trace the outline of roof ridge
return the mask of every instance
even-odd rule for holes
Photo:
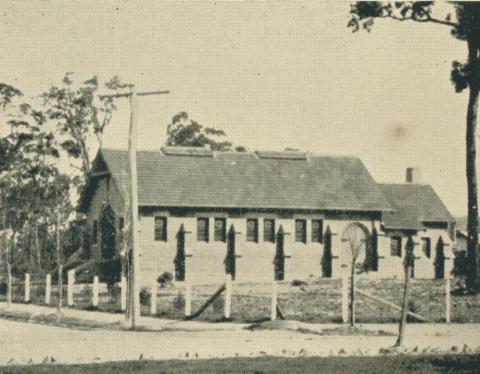
[[[225,151],[212,151],[215,156],[224,154],[229,155],[247,155],[256,156],[257,152],[264,153],[284,153],[285,155],[292,154],[304,154],[308,158],[317,158],[326,157],[338,159],[345,158],[356,159],[360,159],[359,155],[347,154],[343,154],[321,153],[308,151],[272,150],[256,150],[250,151],[240,152],[233,150],[229,150]],[[137,152],[158,154],[166,156],[177,156],[175,155],[167,155],[160,149],[141,149],[137,150]],[[128,149],[107,148],[103,148],[98,151],[101,152],[109,152],[128,153]],[[193,147],[178,147],[181,148],[195,148]]]

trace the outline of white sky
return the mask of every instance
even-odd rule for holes
[[[448,28],[435,25],[377,22],[371,34],[364,32],[353,34],[347,27],[349,2],[241,2],[233,3],[130,1],[103,2],[85,1],[71,2],[49,1],[25,2],[2,1],[0,5],[0,81],[14,85],[29,95],[35,95],[53,83],[59,84],[65,72],[73,70],[78,79],[86,79],[95,74],[104,81],[117,74],[125,81],[137,84],[139,90],[170,89],[171,95],[140,99],[140,148],[148,149],[157,148],[164,142],[167,123],[176,112],[184,110],[203,125],[223,128],[230,140],[251,149],[283,149],[287,147],[327,154],[353,154],[359,156],[378,182],[403,182],[406,166],[421,167],[423,182],[431,183],[453,214],[464,215],[466,211],[465,153],[465,121],[467,94],[456,94],[449,80],[451,60],[465,60],[466,46],[450,36]],[[104,138],[104,146],[125,148],[127,144],[128,106],[122,104]]]

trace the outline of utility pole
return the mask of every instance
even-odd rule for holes
[[[167,94],[170,91],[158,91],[137,93],[135,85],[130,85],[130,93],[123,93],[108,95],[100,95],[100,99],[108,97],[120,98],[121,97],[128,97],[130,106],[130,116],[128,154],[130,178],[130,208],[131,212],[130,217],[130,224],[132,248],[131,258],[132,260],[129,277],[130,282],[129,287],[129,300],[127,314],[130,320],[131,328],[135,329],[140,318],[139,266],[139,252],[140,242],[139,238],[138,201],[137,157],[138,127],[138,96],[143,96]]]
[[[140,317],[140,310],[139,287],[138,281],[139,277],[139,237],[138,206],[137,161],[138,122],[138,101],[137,92],[135,86],[131,86],[129,99],[130,107],[130,118],[128,151],[129,155],[130,187],[131,210],[132,250],[131,282],[130,289],[130,306],[131,327],[135,328]]]

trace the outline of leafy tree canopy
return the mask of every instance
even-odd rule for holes
[[[348,25],[355,32],[363,29],[370,32],[375,19],[390,19],[398,21],[411,21],[421,23],[433,23],[451,27],[452,36],[468,43],[470,52],[468,60],[464,62],[453,61],[452,66],[451,79],[456,91],[461,92],[470,85],[480,87],[480,3],[468,2],[454,3],[455,16],[448,12],[443,18],[437,18],[433,16],[433,8],[435,3],[431,1],[405,2],[385,2],[370,1],[366,2],[357,2],[351,6],[351,18]]]
[[[72,73],[66,73],[60,86],[52,86],[42,94],[44,113],[46,119],[55,123],[60,147],[67,152],[68,156],[73,160],[80,160],[80,167],[76,167],[82,172],[82,177],[85,178],[90,170],[92,154],[102,142],[102,136],[105,128],[110,122],[116,108],[113,97],[99,98],[97,91],[101,87],[96,76],[89,79],[79,84],[74,81]],[[126,87],[117,76],[104,84],[104,88],[111,90],[117,90]]]
[[[217,151],[227,151],[232,150],[232,143],[228,141],[221,141],[220,139],[224,138],[226,134],[223,130],[210,127],[205,127],[190,118],[187,112],[180,112],[173,116],[171,124],[168,125],[167,130],[167,138],[166,145],[171,146],[182,146],[201,147],[210,146],[211,149]],[[241,146],[233,148],[238,151],[246,151],[245,147]]]
[[[480,91],[480,2],[453,2],[454,16],[450,13],[439,16],[433,12],[436,4],[432,1],[398,2],[383,2],[371,1],[369,2],[357,2],[351,6],[351,18],[348,25],[355,32],[363,29],[370,32],[376,19],[388,19],[400,22],[408,21],[418,23],[430,23],[449,27],[452,36],[466,43],[468,53],[465,62],[453,61],[450,77],[456,92],[467,90],[469,94],[466,119],[466,165],[468,220],[467,250],[468,254],[467,289],[480,291],[478,253],[478,195],[476,161],[476,131]]]

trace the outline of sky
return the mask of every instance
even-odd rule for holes
[[[453,214],[459,216],[466,215],[465,134],[467,93],[456,94],[449,79],[452,60],[466,59],[466,45],[450,36],[450,29],[440,25],[401,23],[386,20],[378,21],[370,32],[353,33],[347,27],[350,4],[346,2],[241,2],[75,1],[41,1],[17,2],[5,0],[0,3],[0,82],[11,84],[32,96],[61,81],[66,72],[74,72],[77,79],[85,80],[96,74],[103,82],[116,75],[137,86],[138,91],[171,90],[169,95],[139,98],[139,149],[157,149],[164,143],[167,126],[175,112],[184,111],[203,125],[223,129],[235,145],[243,145],[250,150],[282,150],[287,147],[323,154],[359,156],[377,182],[403,183],[407,166],[421,169],[422,182],[431,184]],[[117,112],[105,132],[103,146],[107,148],[127,148],[129,109],[126,101],[120,98]]]

